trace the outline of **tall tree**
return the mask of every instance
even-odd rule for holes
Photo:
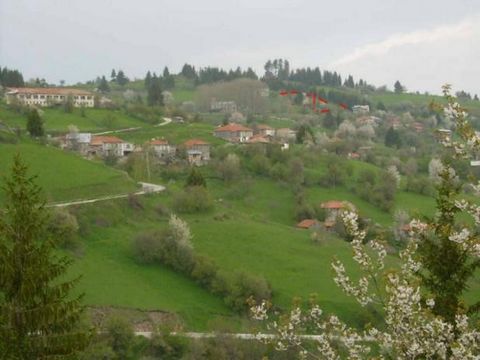
[[[98,86],[98,90],[103,93],[109,92],[110,91],[110,87],[105,77],[106,76],[102,76],[102,77],[99,82]]]
[[[144,83],[145,87],[146,88],[148,89],[151,83],[152,77],[151,73],[152,72],[148,71],[145,77]]]
[[[152,77],[150,85],[147,92],[147,102],[149,106],[163,106],[163,100],[161,79],[155,76],[153,77]]]
[[[115,69],[112,69],[111,74],[111,80],[112,82],[116,81],[117,77],[117,75]]]
[[[125,75],[123,71],[124,70],[119,70],[116,77],[116,81],[119,85],[123,86],[129,82],[129,80]]]
[[[33,109],[29,112],[27,122],[27,130],[30,134],[31,137],[40,137],[44,136],[45,132],[44,134],[43,122],[37,110]]]
[[[394,92],[398,94],[403,93],[405,90],[402,84],[397,80],[394,84]]]
[[[54,240],[49,237],[46,231],[47,216],[40,190],[33,177],[28,176],[26,167],[17,154],[14,160],[11,176],[5,180],[5,196],[4,208],[0,217],[0,352],[3,359],[45,359],[49,358],[62,359],[70,358],[87,346],[90,335],[78,327],[83,308],[80,302],[82,296],[73,296],[69,293],[74,287],[78,280],[65,280],[64,276],[72,260],[59,256],[54,252],[56,245]]]

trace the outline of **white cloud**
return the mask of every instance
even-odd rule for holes
[[[480,74],[477,63],[480,53],[480,16],[476,15],[465,19],[457,24],[440,26],[429,30],[421,30],[393,35],[379,42],[367,44],[357,48],[352,52],[341,57],[330,64],[331,68],[338,70],[343,73],[350,73],[378,85],[386,83],[391,87],[394,81],[398,79],[404,83],[411,90],[438,92],[442,83],[447,82],[453,83],[456,88],[461,88],[474,93],[479,92],[480,88],[478,81]]]

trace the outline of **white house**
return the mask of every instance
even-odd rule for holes
[[[154,151],[157,156],[162,159],[162,158],[166,158],[170,156],[174,156],[176,152],[176,148],[175,145],[169,144],[167,140],[161,139],[155,139],[148,142],[148,144]]]
[[[26,105],[49,106],[64,103],[70,97],[75,107],[94,107],[94,94],[88,91],[70,88],[57,87],[45,88],[30,88],[25,87],[21,88],[8,88],[5,95],[7,104],[9,104],[15,100]]]
[[[134,145],[130,143],[124,141],[117,137],[113,136],[92,136],[89,150],[90,154],[95,155],[105,156],[112,155],[119,157],[126,156],[134,151]]]

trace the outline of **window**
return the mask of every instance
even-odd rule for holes
[[[38,99],[38,95],[33,95],[34,100],[35,99]]]

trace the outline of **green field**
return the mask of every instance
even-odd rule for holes
[[[31,175],[38,175],[38,184],[43,188],[48,201],[59,201],[92,198],[112,194],[125,193],[134,191],[137,187],[134,181],[129,178],[125,173],[115,170],[102,164],[84,159],[75,154],[68,153],[53,147],[37,145],[33,143],[23,143],[18,145],[0,144],[0,177],[6,175],[9,171],[14,155],[19,153],[27,164]]]
[[[105,109],[98,109],[90,108],[84,109],[84,116],[82,116],[81,110],[77,108],[71,113],[66,113],[60,108],[43,108],[39,111],[44,122],[44,126],[47,132],[67,132],[70,125],[75,125],[80,131],[89,132],[97,132],[134,127],[148,126],[143,122],[131,117],[121,111],[117,111]],[[11,127],[18,127],[22,129],[26,129],[27,116],[22,114],[17,113],[0,104],[0,120]]]

